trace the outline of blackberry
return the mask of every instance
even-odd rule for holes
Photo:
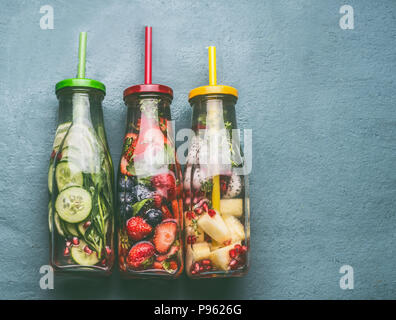
[[[122,204],[134,204],[132,203],[136,202],[136,198],[133,193],[125,192],[119,192],[119,203]]]
[[[148,223],[152,226],[154,227],[160,223],[162,223],[161,222],[163,218],[162,211],[157,209],[150,209],[146,211],[145,211],[142,216],[146,221]]]

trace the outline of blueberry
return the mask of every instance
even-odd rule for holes
[[[132,190],[132,194],[136,197],[137,201],[141,201],[142,200],[151,198],[154,196],[154,192],[150,190],[146,187],[142,185],[136,185]]]
[[[162,211],[157,209],[149,209],[142,216],[146,221],[148,223],[152,226],[156,226],[157,225],[163,220]]]
[[[127,191],[132,190],[134,184],[134,180],[133,178],[126,175],[121,175],[119,179],[119,190],[122,191]]]

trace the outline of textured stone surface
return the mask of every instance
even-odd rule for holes
[[[189,1],[12,1],[3,1],[0,16],[0,244],[0,298],[126,298],[131,299],[170,298],[325,299],[396,298],[396,156],[396,110],[395,106],[396,54],[396,1],[389,1]],[[88,31],[88,51],[87,76],[103,81],[109,90],[104,102],[106,127],[113,159],[118,162],[125,123],[126,110],[122,102],[122,89],[143,81],[143,45],[145,24],[153,25],[154,43],[154,81],[171,86],[175,92],[172,113],[178,128],[189,127],[191,112],[186,98],[190,89],[207,83],[207,45],[217,45],[219,82],[234,86],[241,92],[237,110],[240,128],[253,128],[254,165],[251,177],[252,239],[252,260],[250,273],[244,279],[231,279],[191,281],[184,277],[174,282],[120,280],[117,272],[108,280],[55,279],[55,290],[45,291],[39,288],[39,267],[48,261],[47,214],[47,165],[57,118],[57,101],[53,90],[56,82],[75,75],[78,31]],[[341,30],[338,24],[340,6],[347,2],[355,8],[355,30]],[[344,291],[339,288],[339,268],[344,264],[353,265],[355,272],[355,290]],[[39,7],[44,4],[53,5],[55,12],[55,30],[41,30]]]

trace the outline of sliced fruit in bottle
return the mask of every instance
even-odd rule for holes
[[[53,185],[53,164],[51,164],[49,168],[48,175],[48,188],[50,193],[52,193]]]
[[[222,243],[226,241],[231,240],[231,236],[230,232],[225,223],[223,219],[217,211],[212,217],[207,213],[203,214],[198,221],[198,226],[207,234],[212,238],[218,242]]]
[[[202,243],[196,243],[192,245],[193,254],[195,262],[200,260],[209,258],[210,252],[210,248],[209,243],[205,242],[200,242]]]
[[[236,243],[234,243],[231,245],[212,251],[209,257],[212,262],[219,268],[223,270],[228,270],[229,268],[229,263],[231,262],[231,258],[229,252],[230,250],[234,248],[236,244],[240,244],[240,242]]]
[[[225,216],[226,215],[232,216],[241,217],[243,213],[243,200],[241,199],[223,199],[221,200],[220,201],[220,210],[221,214]]]
[[[56,131],[55,137],[53,145],[53,149],[58,149],[64,138],[71,124],[71,122],[67,122],[58,126],[57,130]]]
[[[54,219],[54,223],[56,227],[58,234],[63,237],[65,236],[62,227],[59,215],[55,212]]]
[[[72,235],[73,236],[77,236],[75,237],[79,236],[79,234],[75,224],[69,223],[66,222],[65,225],[66,228],[68,233]]]
[[[51,202],[49,202],[48,207],[48,217],[49,227],[49,231],[52,232],[52,228],[53,218],[52,209]]]
[[[162,253],[162,254],[168,252],[168,251],[175,240],[177,235],[177,224],[175,220],[173,220],[167,219],[169,220],[165,220],[160,224],[156,227],[153,239],[153,243],[157,252]]]
[[[232,241],[235,242],[246,239],[245,238],[245,233],[243,224],[235,217],[233,216],[227,216],[223,218],[227,226],[231,233],[232,237]]]
[[[71,249],[71,255],[73,259],[77,264],[87,266],[92,266],[98,263],[100,261],[99,260],[95,251],[89,250],[84,250],[87,245],[83,240],[80,240],[80,242],[78,246],[73,246]],[[86,251],[92,251],[91,253],[87,253]]]
[[[56,180],[59,191],[61,191],[67,187],[72,186],[82,186],[83,182],[83,177],[82,173],[77,166],[73,165],[71,162],[65,161],[61,161],[56,167],[56,173],[55,171]]]
[[[72,223],[77,223],[82,221],[86,219],[90,213],[92,208],[92,201],[91,194],[83,188],[79,187],[69,187],[61,192],[58,196],[55,203],[55,207],[61,219],[67,222]]]

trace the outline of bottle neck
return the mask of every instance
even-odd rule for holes
[[[88,126],[93,126],[92,123],[90,105],[89,95],[86,93],[75,93],[72,97],[72,118],[73,124],[82,124]]]
[[[103,101],[104,94],[98,90],[86,88],[66,88],[58,93],[59,105],[59,124],[67,122],[73,122],[73,124],[83,124],[88,126],[92,126],[96,129],[99,127],[103,127],[103,114],[101,102]]]
[[[217,130],[226,129],[228,130],[237,129],[237,124],[235,114],[235,98],[223,95],[214,95],[212,96],[207,96],[197,97],[192,100],[191,103],[193,109],[192,128],[196,133],[200,130]]]
[[[127,132],[133,132],[137,133],[141,131],[144,131],[155,128],[159,128],[162,132],[166,134],[169,128],[171,118],[170,107],[171,100],[168,96],[149,94],[143,94],[141,95],[132,96],[126,98],[125,102],[128,107],[127,116]]]

